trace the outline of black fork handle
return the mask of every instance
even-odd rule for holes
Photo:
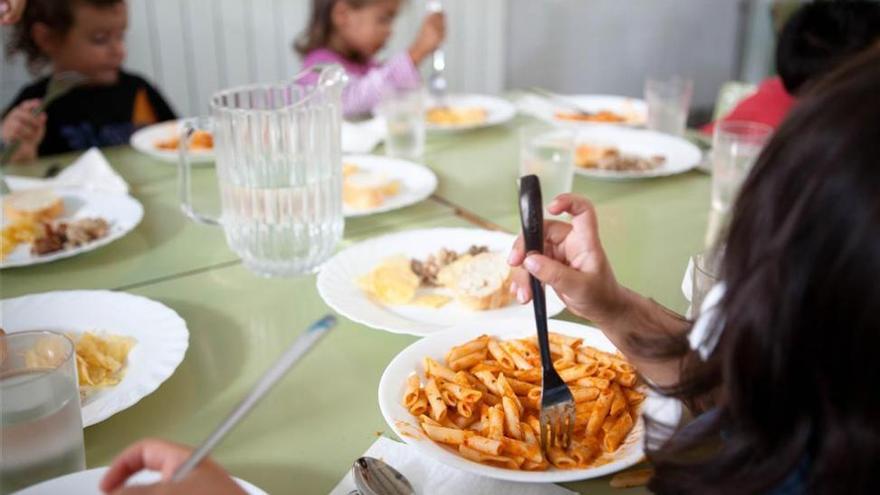
[[[519,205],[525,248],[525,253],[536,252],[543,255],[543,206],[539,178],[535,175],[528,175],[520,178],[520,192]],[[536,322],[538,342],[541,355],[542,368],[546,371],[554,370],[549,345],[545,291],[540,281],[530,274],[530,286],[532,291],[534,312]]]

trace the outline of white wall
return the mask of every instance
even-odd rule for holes
[[[291,47],[292,41],[306,25],[311,2],[307,0],[129,0],[129,23],[127,68],[145,76],[159,87],[180,115],[194,115],[207,112],[207,101],[211,94],[219,89],[252,82],[281,80],[296,74],[301,62]],[[447,64],[451,88],[456,91],[496,93],[504,88],[504,40],[506,16],[506,0],[445,0],[449,30]],[[424,0],[408,0],[396,24],[395,34],[387,49],[391,51],[407,48],[418,28],[424,11]],[[0,107],[4,107],[30,79],[21,60],[0,59]]]
[[[509,9],[506,79],[510,87],[540,86],[558,91],[576,93],[601,93],[642,96],[645,77],[681,74],[694,78],[694,106],[711,105],[722,82],[734,78],[737,71],[741,9],[746,0],[509,0]]]

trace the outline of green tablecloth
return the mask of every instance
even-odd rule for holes
[[[195,445],[225,416],[251,384],[308,323],[328,311],[315,289],[315,276],[292,279],[262,279],[246,271],[226,245],[220,229],[194,224],[178,212],[175,168],[124,147],[103,150],[109,161],[131,186],[131,193],[145,205],[145,217],[141,225],[125,238],[94,252],[45,265],[5,270],[0,275],[0,294],[3,298],[58,289],[120,289],[155,299],[177,311],[186,321],[191,333],[189,353],[174,375],[155,392],[132,407],[85,431],[88,466],[104,466],[125,446],[144,436],[157,436]],[[217,449],[213,455],[233,473],[273,493],[326,493],[340,480],[353,462],[380,434],[394,435],[381,417],[376,400],[377,383],[388,361],[415,338],[373,330],[342,318],[339,325]],[[680,311],[686,305],[678,287],[688,256],[700,250],[707,219],[709,176],[694,172],[672,177],[632,182],[604,182],[575,177],[573,189],[593,200],[599,213],[602,238],[620,281]],[[472,226],[471,220],[516,232],[519,224],[516,207],[517,144],[516,129],[528,120],[520,116],[511,124],[460,134],[430,135],[425,160],[441,179],[436,197],[408,209],[347,221],[344,245],[395,230],[441,226]],[[194,186],[210,208],[215,173],[209,167],[194,170]],[[605,478],[565,485],[585,493],[643,493],[642,489],[612,490]],[[76,155],[45,158],[39,165],[7,169],[10,174],[38,175],[51,163],[68,164]]]

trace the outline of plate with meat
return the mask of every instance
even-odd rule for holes
[[[697,146],[683,138],[648,130],[606,126],[597,126],[578,131],[575,152],[575,173],[595,179],[616,180],[641,179],[666,176],[686,172],[697,166],[702,158],[702,153]]]
[[[17,189],[15,178],[6,177],[13,192],[3,197],[2,214],[0,218],[0,269],[45,263],[74,256],[100,248],[124,236],[139,224],[143,216],[143,207],[137,200],[126,194],[108,193],[75,188],[34,189]]]
[[[180,119],[151,125],[140,129],[133,133],[130,139],[130,145],[136,150],[166,163],[177,164],[179,160],[179,155],[181,124]],[[214,147],[213,136],[209,131],[196,130],[191,137],[188,155],[192,163],[208,163],[214,161]]]

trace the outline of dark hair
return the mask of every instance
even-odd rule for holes
[[[377,0],[313,0],[309,23],[306,29],[295,41],[293,46],[295,51],[301,56],[305,56],[313,50],[327,46],[333,33],[332,14],[333,9],[336,4],[341,1],[346,3],[355,8],[361,8]]]
[[[648,488],[661,493],[763,493],[778,486],[794,472],[803,473],[804,488],[812,494],[867,493],[875,490],[875,472],[880,456],[880,360],[875,356],[880,345],[880,319],[876,313],[880,297],[880,91],[880,49],[873,49],[848,63],[809,91],[772,137],[743,186],[733,210],[721,272],[726,287],[713,333],[721,339],[706,361],[685,360],[679,384],[664,391],[692,404],[708,398],[713,407],[710,413],[678,431],[658,448],[648,448],[648,456],[657,471]],[[659,428],[648,424],[654,438]]]
[[[74,8],[80,4],[86,4],[101,8],[118,4],[125,0],[28,0],[20,21],[14,26],[13,31],[7,46],[7,53],[10,57],[17,53],[22,53],[26,58],[29,69],[33,72],[37,72],[45,66],[49,61],[47,57],[33,40],[32,31],[35,24],[40,23],[44,24],[58,35],[65,35],[74,24]]]
[[[784,26],[779,36],[776,51],[776,68],[788,93],[795,94],[803,88],[809,81],[826,74],[850,57],[867,48],[880,38],[880,3],[873,1],[841,1],[816,1],[803,6],[795,12]]]

